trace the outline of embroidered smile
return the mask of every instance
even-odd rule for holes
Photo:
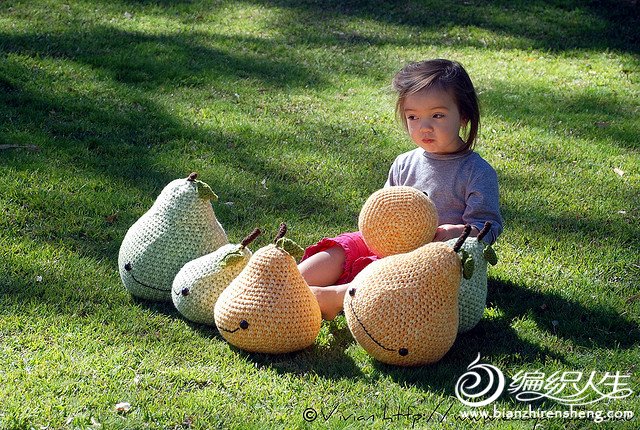
[[[383,345],[372,336],[362,322],[355,311],[353,304],[353,298],[355,295],[355,288],[351,288],[347,293],[352,297],[349,303],[350,308],[357,321],[364,331],[369,338],[381,348],[387,351],[396,352],[394,349],[388,348]],[[397,350],[397,353],[401,356],[405,356],[409,354],[408,349],[403,347]]]
[[[130,274],[133,280],[138,284],[144,287],[158,291],[166,292],[172,290],[170,289],[166,289],[152,286],[142,282],[137,279],[136,278],[133,273],[133,269],[132,264],[129,262],[124,265],[124,267],[125,271]]]
[[[218,326],[219,329],[224,331],[228,333],[234,333],[241,329],[244,330],[248,329],[249,327],[249,323],[245,320],[241,320],[238,327],[232,330],[230,329],[225,328],[221,326]]]

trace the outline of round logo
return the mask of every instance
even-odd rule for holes
[[[503,392],[505,385],[505,378],[501,370],[494,366],[483,363],[478,364],[480,360],[480,352],[477,358],[468,367],[468,372],[464,373],[458,380],[455,387],[455,392],[456,396],[463,404],[473,407],[479,407],[488,405],[497,399]]]

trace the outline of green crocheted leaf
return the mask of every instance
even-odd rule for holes
[[[290,239],[286,238],[281,238],[276,242],[276,246],[284,250],[290,254],[296,261],[302,257],[304,253],[304,249],[302,248],[296,243]]]
[[[472,278],[474,272],[475,266],[474,262],[473,257],[470,256],[463,264],[463,277],[468,280]]]
[[[201,198],[206,200],[210,200],[214,202],[218,200],[218,197],[213,191],[208,184],[199,180],[195,180],[195,182],[200,199]]]
[[[225,267],[232,266],[244,260],[245,258],[241,250],[238,250],[231,252],[224,257],[222,261],[221,267]]]
[[[497,255],[494,249],[489,245],[484,249],[483,254],[484,257],[488,263],[494,266],[497,264],[498,260]]]
[[[461,257],[463,269],[463,278],[468,280],[472,277],[475,267],[474,261],[472,256],[464,249],[460,249],[459,253]]]

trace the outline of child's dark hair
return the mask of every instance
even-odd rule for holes
[[[413,62],[408,64],[395,75],[392,84],[393,89],[399,94],[396,105],[396,114],[407,130],[407,124],[404,112],[404,103],[407,96],[423,90],[430,90],[434,89],[446,91],[452,96],[459,110],[462,119],[466,122],[465,133],[465,146],[462,150],[473,148],[480,126],[480,111],[477,96],[472,82],[468,74],[460,63],[444,59],[435,59],[418,62]]]

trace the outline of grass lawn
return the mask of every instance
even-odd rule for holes
[[[640,282],[640,13],[636,1],[447,1],[135,0],[2,0],[0,8],[0,429],[408,428],[593,428],[592,420],[563,419],[475,422],[459,421],[460,414],[473,409],[456,399],[456,383],[476,357],[502,370],[510,385],[520,371],[582,376],[564,395],[585,386],[589,395],[616,390],[604,375],[619,372],[633,395],[576,409],[640,412]],[[472,332],[459,336],[450,352],[438,364],[417,368],[398,368],[377,363],[352,339],[343,316],[325,323],[313,348],[282,356],[248,354],[228,346],[215,328],[188,323],[169,305],[134,300],[124,289],[117,272],[118,249],[127,229],[148,209],[166,183],[195,171],[220,197],[213,210],[235,243],[257,226],[267,231],[251,248],[267,245],[282,220],[289,224],[289,236],[305,247],[325,236],[355,229],[358,212],[368,195],[382,186],[393,158],[413,146],[394,119],[390,77],[407,61],[433,57],[453,58],[464,64],[476,85],[484,111],[478,150],[499,172],[505,231],[495,246],[501,262],[490,270],[488,305],[483,320]],[[488,410],[526,410],[529,405],[506,391]],[[596,428],[636,429],[640,418],[603,423]],[[533,402],[535,410],[568,411],[570,407],[550,400]],[[131,405],[127,411],[115,410],[122,401]]]

